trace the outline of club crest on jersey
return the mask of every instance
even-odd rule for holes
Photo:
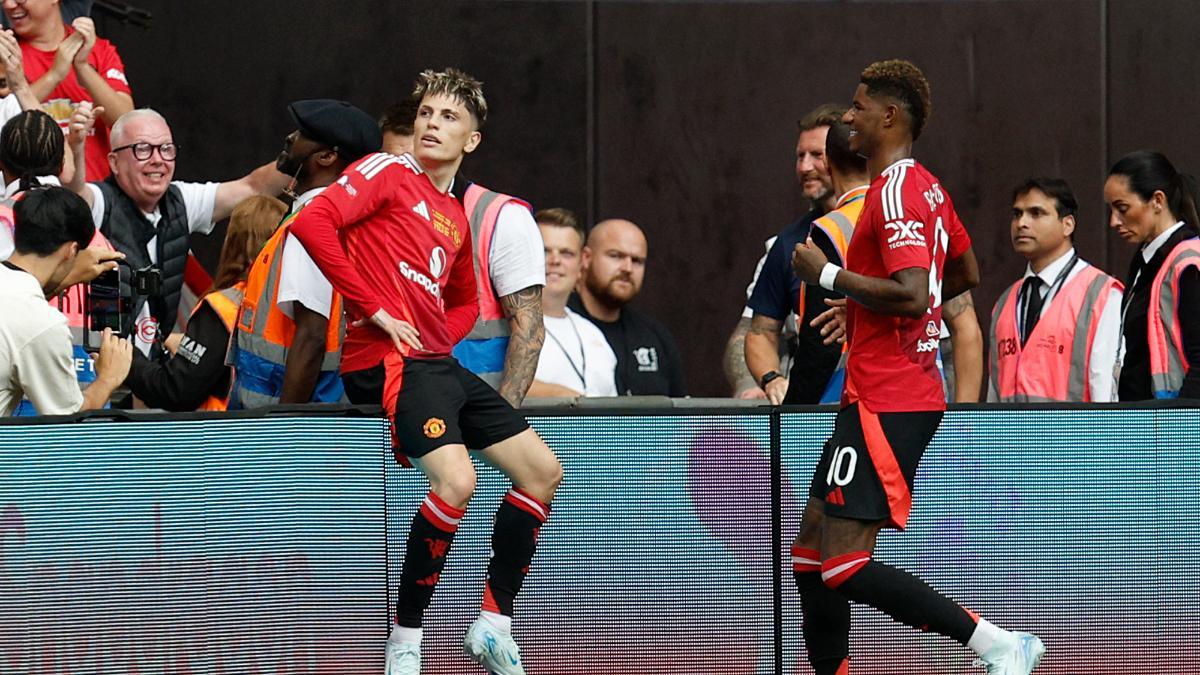
[[[926,332],[927,337],[940,337],[940,331],[937,325],[932,321],[927,321]]]
[[[921,230],[925,224],[919,221],[902,221],[898,220],[888,223],[883,227],[891,233],[887,241],[890,249],[894,249],[904,246],[926,246],[926,239]]]
[[[416,206],[412,207],[412,211],[423,217],[427,222],[431,222],[431,218],[426,203],[423,199]]]
[[[440,278],[446,266],[447,260],[447,256],[445,251],[441,246],[437,246],[431,252],[429,263],[430,274],[435,278]]]

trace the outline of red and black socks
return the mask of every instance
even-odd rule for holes
[[[522,489],[513,487],[505,496],[496,514],[492,540],[493,555],[489,564],[482,605],[483,613],[512,617],[514,600],[520,590],[535,552],[539,531],[549,514],[549,507]]]
[[[433,593],[445,564],[451,544],[465,510],[452,507],[431,491],[426,497],[415,515],[408,535],[406,552],[399,587],[395,621],[400,627],[421,628],[424,613],[431,601]]]
[[[822,568],[819,551],[793,545],[791,553],[794,579],[800,595],[803,618],[803,634],[810,664],[817,675],[845,675],[848,671],[849,634],[851,622],[850,601],[823,583],[821,574]]]
[[[823,562],[821,569],[824,583],[852,601],[872,606],[886,613],[898,621],[917,628],[945,635],[967,646],[976,628],[976,619],[971,613],[939,593],[917,577],[904,571],[872,560],[870,552],[860,551],[831,558]]]

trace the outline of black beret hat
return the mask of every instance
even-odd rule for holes
[[[365,112],[347,102],[328,99],[299,100],[289,105],[288,109],[302,134],[312,140],[336,147],[346,160],[355,161],[371,153],[380,151],[382,144],[382,134],[375,120]]]

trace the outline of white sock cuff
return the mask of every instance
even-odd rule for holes
[[[413,643],[420,644],[423,636],[423,629],[407,627],[393,624],[388,639],[388,643]]]
[[[482,619],[494,628],[507,634],[511,633],[512,618],[501,614],[484,610],[480,614],[480,618]]]
[[[999,647],[1007,650],[1013,634],[996,626],[985,619],[979,618],[975,629],[967,645],[973,651],[981,657],[986,657]]]

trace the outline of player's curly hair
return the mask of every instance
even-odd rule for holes
[[[475,120],[477,129],[483,127],[487,116],[487,104],[482,92],[482,83],[463,71],[453,68],[448,68],[442,71],[425,70],[418,76],[413,92],[413,98],[419,102],[425,97],[431,95],[445,95],[455,99],[466,107]]]
[[[871,95],[882,94],[893,98],[900,102],[911,118],[912,136],[914,141],[918,138],[932,111],[930,85],[920,69],[909,61],[893,59],[873,63],[863,70],[860,79]]]

